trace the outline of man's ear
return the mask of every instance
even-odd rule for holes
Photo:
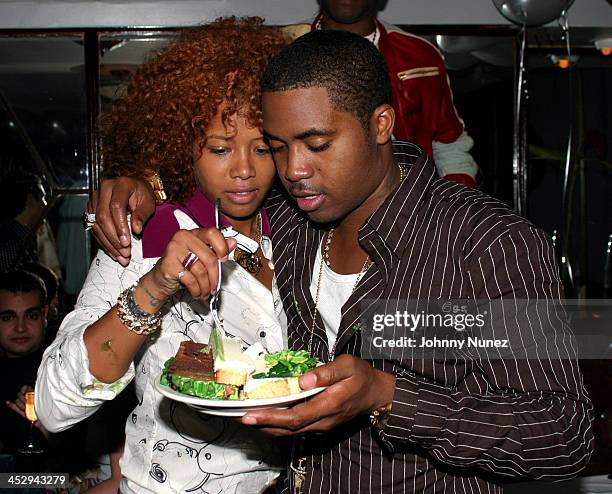
[[[382,104],[374,110],[370,120],[370,124],[375,134],[377,144],[386,144],[392,137],[393,130],[395,119],[395,110],[388,104]]]

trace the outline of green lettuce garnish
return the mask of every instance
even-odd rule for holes
[[[311,369],[315,367],[319,360],[315,357],[311,357],[306,350],[287,350],[270,354],[264,356],[268,367],[268,372],[255,374],[251,377],[258,379],[259,378],[284,377],[297,377],[307,372]]]
[[[210,381],[202,381],[187,377],[175,375],[169,372],[169,368],[174,359],[174,356],[165,362],[163,371],[160,378],[160,383],[165,386],[171,387],[180,393],[206,399],[231,400],[239,400],[239,389],[235,386],[231,386],[233,392],[230,396],[225,397],[226,390],[229,385],[217,383]]]

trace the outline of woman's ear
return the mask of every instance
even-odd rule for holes
[[[375,135],[377,144],[386,144],[392,137],[393,130],[395,119],[395,110],[388,104],[383,104],[376,108],[373,112],[370,123]]]

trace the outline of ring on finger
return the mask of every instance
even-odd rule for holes
[[[91,230],[92,228],[96,223],[96,217],[95,213],[91,213],[87,211],[83,212],[82,221],[83,228],[87,231]]]
[[[184,271],[180,271],[177,276],[178,280],[180,280],[185,276],[186,272],[186,271],[182,270]]]
[[[182,263],[186,270],[189,270],[199,259],[199,257],[195,254],[193,252],[189,251],[184,259]]]

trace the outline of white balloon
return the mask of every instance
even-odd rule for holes
[[[514,23],[519,25],[536,26],[540,26],[560,17],[561,13],[569,8],[574,0],[492,0],[498,11],[506,18]]]

